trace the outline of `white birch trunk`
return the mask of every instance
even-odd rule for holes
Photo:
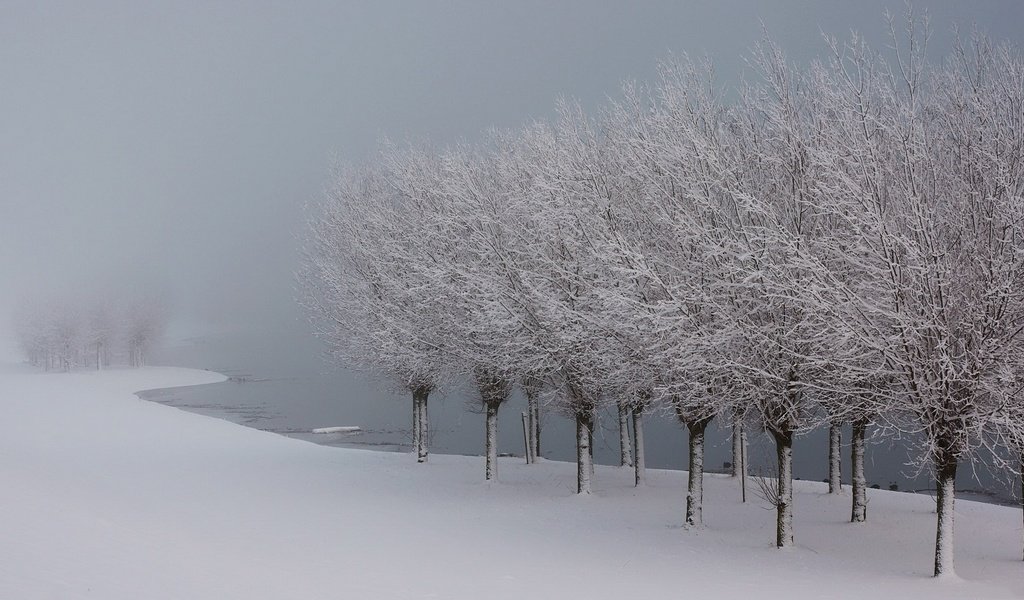
[[[781,548],[790,547],[794,545],[793,520],[793,491],[792,452],[793,432],[787,429],[773,433],[777,449],[778,472],[777,527],[777,547]]]
[[[645,483],[645,450],[644,433],[643,410],[643,406],[636,406],[633,411],[634,454],[635,458],[634,465],[634,471],[635,487],[642,487]]]
[[[829,430],[829,471],[828,478],[829,494],[841,494],[841,425],[835,424],[831,424]]]
[[[494,403],[486,403],[486,441],[485,439],[486,454],[485,480],[489,481],[497,479],[497,424],[498,404]]]
[[[619,401],[617,405],[618,411],[619,440],[620,446],[620,466],[633,466],[633,461],[631,451],[631,445],[629,433],[629,407],[625,402]]]
[[[577,453],[577,472],[578,494],[591,494],[591,488],[592,462],[591,451],[591,439],[590,435],[592,419],[592,415],[588,415],[583,413],[577,413],[576,418]]]
[[[702,419],[687,423],[689,435],[689,467],[688,488],[686,510],[686,527],[699,527],[703,526],[702,510],[704,462],[705,430],[711,419]]]
[[[939,457],[936,464],[937,504],[937,523],[934,573],[935,577],[954,575],[954,516],[955,482],[957,467],[956,458],[946,455]]]
[[[866,511],[867,507],[866,494],[867,484],[864,469],[865,435],[867,423],[863,420],[856,420],[852,425],[851,463],[852,471],[852,505],[851,522],[866,522]]]

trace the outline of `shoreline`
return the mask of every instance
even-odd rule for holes
[[[161,401],[160,396],[174,396],[173,390],[182,390],[223,383],[240,383],[237,376],[232,376],[207,369],[188,369],[215,373],[224,379],[205,383],[141,390],[135,393],[141,400],[216,419],[225,421],[251,429],[276,434],[286,438],[293,439],[331,448],[344,448],[399,454],[411,452],[411,445],[390,440],[361,441],[344,439],[348,434],[314,434],[312,429],[280,429],[259,427],[253,421],[253,410],[242,407],[217,406],[215,411],[211,405],[192,405]],[[1020,500],[990,490],[967,488],[957,490],[957,500],[968,501],[1014,508],[1020,508]],[[935,488],[925,488],[890,490],[880,485],[875,490],[913,495],[934,497]],[[483,458],[483,453],[463,452],[432,451],[431,455]],[[364,435],[395,435],[396,431],[380,431],[365,429],[355,433],[356,437]],[[686,474],[686,468],[659,467],[647,469]],[[794,481],[825,485],[820,479],[794,477]],[[704,468],[707,474],[726,474],[726,469]],[[521,454],[502,452],[503,457],[525,460]],[[274,379],[252,379],[248,375],[243,383],[258,383]],[[574,464],[572,460],[557,458],[545,460]],[[849,483],[843,483],[843,497],[848,493],[851,487]],[[602,466],[618,468],[618,465],[596,463]],[[748,477],[760,476],[751,472]],[[241,415],[249,418],[232,418]],[[336,435],[343,439],[331,439]],[[164,391],[173,391],[167,395]]]

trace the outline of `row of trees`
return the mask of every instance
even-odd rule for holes
[[[486,144],[438,149],[385,145],[373,165],[341,171],[311,224],[301,282],[318,332],[339,358],[397,376],[413,395],[417,452],[426,461],[426,402],[432,390],[453,376],[473,379],[487,414],[486,477],[496,476],[496,414],[518,381],[533,405],[540,399],[576,420],[579,493],[591,491],[594,410],[617,403],[622,424],[631,411],[641,440],[643,415],[655,409],[673,414],[690,432],[690,471],[686,523],[702,524],[703,436],[712,419],[725,418],[737,425],[754,424],[772,435],[777,449],[777,546],[792,545],[792,453],[795,434],[830,424],[835,454],[841,424],[853,424],[853,521],[866,518],[862,447],[868,424],[920,435],[920,463],[933,466],[937,485],[936,575],[951,573],[954,484],[958,465],[988,449],[1008,467],[1007,452],[1024,448],[1021,358],[1024,354],[1024,67],[1019,53],[976,35],[937,64],[926,59],[927,26],[911,21],[885,57],[856,37],[844,44],[827,39],[828,56],[802,69],[790,64],[776,45],[764,41],[751,53],[757,81],[726,92],[716,84],[711,65],[683,59],[663,64],[653,86],[629,85],[595,117],[564,101],[554,121],[491,134]],[[637,482],[642,480],[642,444],[636,444]],[[838,492],[838,453],[831,482]]]
[[[145,365],[147,352],[162,333],[166,323],[166,310],[160,299],[150,295],[139,295],[133,298],[124,297],[112,298],[97,296],[88,297],[50,296],[35,299],[22,305],[16,312],[15,331],[23,351],[31,364],[47,370],[67,371],[80,367],[92,367],[99,369],[118,363],[138,367]]]

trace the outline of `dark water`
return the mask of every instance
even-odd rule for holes
[[[409,451],[411,440],[411,397],[387,380],[334,367],[325,361],[322,347],[309,335],[291,331],[210,335],[168,343],[150,357],[154,364],[210,369],[232,378],[221,384],[147,392],[145,398],[182,409],[321,444]],[[453,383],[430,396],[431,452],[480,456],[483,450],[484,420],[470,389]],[[910,458],[907,445],[899,440],[878,439],[867,449],[866,468],[869,484],[910,491],[934,488],[927,472],[915,475],[915,468],[906,466]],[[654,415],[647,418],[647,465],[653,468],[686,469],[687,433],[670,415]],[[798,437],[795,443],[794,473],[798,479],[824,480],[827,474],[827,432],[815,431]],[[957,486],[969,496],[988,501],[1011,502],[1014,488],[1004,476],[962,466]],[[543,415],[542,454],[550,460],[574,460],[574,423],[549,410]],[[524,446],[521,415],[526,402],[517,391],[499,413],[499,452],[522,456]],[[599,414],[594,457],[600,464],[618,464],[618,438],[616,414],[610,410]],[[709,471],[722,470],[731,453],[728,425],[713,423],[707,433],[706,466]],[[751,474],[770,474],[775,448],[765,434],[750,433]],[[313,428],[357,425],[363,431],[356,434],[312,434]],[[848,459],[849,430],[844,431],[844,482],[849,482]]]

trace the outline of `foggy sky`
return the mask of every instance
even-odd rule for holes
[[[843,37],[857,29],[878,47],[885,43],[884,8],[903,13],[903,2],[707,1],[679,2],[476,2],[13,2],[0,0],[0,339],[11,306],[22,294],[53,285],[72,288],[94,281],[142,281],[167,289],[179,316],[197,327],[297,326],[292,277],[305,203],[321,194],[333,160],[365,161],[380,137],[420,139],[438,143],[476,139],[487,127],[511,127],[552,114],[555,98],[564,94],[596,107],[626,79],[651,80],[658,60],[678,52],[712,56],[723,82],[739,78],[743,54],[760,36],[761,22],[794,60],[804,61],[822,52],[821,31]],[[1024,3],[1014,0],[917,3],[932,14],[933,53],[945,54],[954,22],[967,29],[974,23],[997,39],[1023,46]]]

